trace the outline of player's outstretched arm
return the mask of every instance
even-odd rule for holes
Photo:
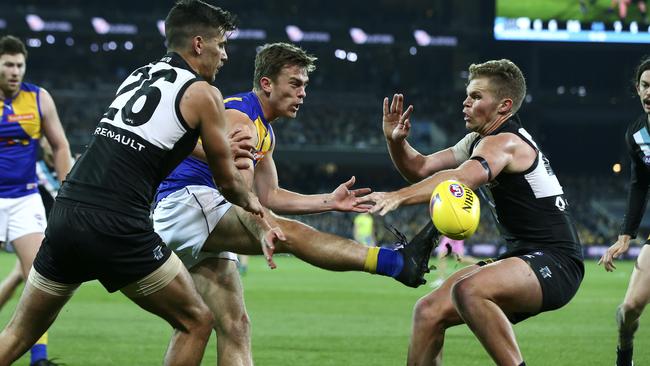
[[[255,170],[254,180],[255,188],[263,205],[280,214],[307,214],[332,211],[366,212],[371,208],[365,196],[372,191],[368,188],[352,189],[356,179],[352,177],[347,181],[338,186],[332,193],[306,195],[284,189],[278,186],[277,170],[273,160],[272,151],[269,151],[263,160],[258,163]]]
[[[413,105],[409,106],[404,112],[403,107],[403,102],[404,98],[402,94],[395,94],[389,104],[389,98],[384,98],[383,103],[383,116],[382,123],[384,135],[386,139],[390,156],[395,166],[403,177],[410,183],[418,182],[430,176],[435,173],[444,169],[454,168],[458,166],[452,152],[448,149],[444,150],[425,156],[412,147],[407,140],[411,126],[410,117],[413,111]]]
[[[428,202],[432,192],[438,184],[446,180],[457,180],[474,189],[487,182],[493,177],[497,175],[514,160],[516,150],[523,142],[517,137],[511,134],[505,134],[485,137],[474,152],[474,156],[479,156],[485,160],[490,168],[489,173],[479,161],[471,159],[466,161],[457,168],[440,171],[430,177],[408,187],[392,192],[376,192],[369,195],[368,199],[376,204],[369,212],[384,215],[402,205],[409,205]]]
[[[286,236],[275,220],[272,213],[265,209],[265,213],[263,218],[238,209],[235,211],[239,220],[250,234],[257,238],[261,246],[262,252],[267,262],[267,264],[271,269],[275,269],[277,267],[273,260],[273,256],[275,249],[275,243],[278,241],[286,241]]]
[[[69,144],[57,112],[55,104],[51,96],[45,89],[41,88],[39,94],[42,118],[42,126],[44,135],[52,150],[54,166],[59,181],[61,182],[65,179],[71,168],[71,156]]]
[[[193,84],[186,90],[181,100],[180,107],[181,113],[188,124],[192,127],[199,129],[205,154],[216,184],[220,187],[220,191],[228,201],[256,214],[262,214],[262,207],[257,198],[249,189],[235,165],[226,136],[225,111],[221,94],[218,90],[207,83],[201,81]]]

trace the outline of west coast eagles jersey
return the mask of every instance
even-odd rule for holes
[[[237,94],[224,99],[225,108],[238,110],[247,115],[254,125],[257,133],[258,141],[253,153],[254,157],[254,165],[261,161],[264,157],[272,148],[275,142],[275,137],[271,125],[264,117],[260,102],[253,91],[245,93]],[[155,198],[156,203],[168,195],[185,187],[191,185],[202,185],[217,188],[215,184],[208,164],[196,158],[190,156],[186,159],[161,183]]]
[[[14,96],[0,101],[0,198],[16,198],[37,192],[37,181],[35,165],[37,160],[38,144],[42,133],[40,103],[39,95],[40,87],[27,83],[22,83],[19,92]]]
[[[198,138],[198,132],[188,126],[180,112],[180,100],[185,90],[194,82],[202,80],[177,53],[169,53],[160,60],[137,69],[121,84],[113,101],[94,130],[92,139],[87,149],[74,166],[59,192],[56,200],[67,199],[136,216],[149,215],[149,208],[156,189],[160,183],[174,167],[192,151]]]

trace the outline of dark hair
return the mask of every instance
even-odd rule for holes
[[[264,44],[258,52],[255,59],[255,66],[253,87],[256,91],[260,89],[260,81],[262,77],[267,77],[274,81],[281,71],[284,66],[297,66],[306,68],[307,72],[310,73],[316,69],[315,62],[318,59],[312,55],[308,54],[302,49],[292,44],[279,42],[281,43]]]
[[[27,58],[28,53],[26,48],[23,42],[18,38],[14,36],[8,35],[0,38],[0,56],[6,54],[12,54],[10,55],[18,54],[22,54]]]
[[[235,30],[237,21],[236,16],[227,11],[204,2],[200,0],[179,0],[170,11],[165,21],[165,32],[168,49],[174,49],[183,48],[191,37],[198,35],[205,37],[223,34]]]
[[[645,56],[641,61],[637,67],[634,81],[635,83],[635,87],[639,85],[640,79],[644,71],[650,70],[650,58],[649,56]]]
[[[469,68],[469,81],[479,77],[488,77],[495,86],[491,89],[498,98],[507,98],[512,99],[513,104],[511,110],[513,114],[518,111],[526,94],[526,83],[522,72],[512,61],[505,59],[499,60],[492,60],[479,64],[472,64]]]

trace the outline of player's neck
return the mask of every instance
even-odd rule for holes
[[[254,90],[254,93],[258,99],[260,103],[262,111],[266,120],[270,123],[277,119],[278,115],[274,113],[267,96],[266,95],[263,90]]]
[[[512,116],[512,113],[508,113],[508,114],[499,116],[492,122],[485,126],[486,127],[485,131],[480,132],[481,135],[486,136],[493,132]]]
[[[6,90],[0,89],[0,100],[3,100],[12,99],[17,95],[20,90],[18,90],[14,92]]]

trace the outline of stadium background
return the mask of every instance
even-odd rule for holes
[[[411,141],[423,153],[455,143],[464,133],[461,108],[469,63],[508,57],[520,66],[527,78],[528,95],[520,114],[525,125],[545,152],[564,187],[589,255],[596,257],[615,238],[624,207],[629,172],[623,138],[626,125],[642,112],[632,86],[634,66],[647,51],[647,44],[520,42],[495,41],[492,32],[496,12],[517,17],[516,1],[437,0],[425,1],[384,0],[370,1],[269,1],[231,0],[214,3],[239,15],[240,32],[228,42],[229,61],[215,80],[224,95],[251,89],[255,48],[266,42],[293,41],[318,57],[318,69],[312,74],[306,102],[296,119],[275,122],[277,138],[276,159],[281,186],[301,192],[328,192],[354,174],[358,185],[381,191],[401,187],[405,183],[390,163],[381,132],[381,98],[400,91],[415,108]],[[286,260],[286,271],[272,274],[258,267],[245,280],[246,294],[254,326],[254,353],[259,364],[356,364],[400,364],[405,353],[411,304],[427,290],[409,291],[367,276],[331,274]],[[26,41],[30,53],[26,80],[44,86],[52,93],[73,151],[80,153],[119,83],[134,69],[164,53],[164,40],[158,27],[173,1],[142,2],[126,1],[0,1],[0,34],[14,34]],[[72,321],[58,321],[53,330],[51,353],[73,365],[84,359],[85,364],[145,364],[159,353],[166,341],[150,341],[143,335],[167,337],[166,328],[116,296],[109,296],[92,284],[62,315]],[[597,350],[608,363],[615,339],[613,310],[622,297],[631,266],[625,263],[617,274],[606,275],[590,264],[585,286],[567,310],[536,319],[521,328],[530,330],[530,354],[544,355],[545,346],[568,352],[575,343],[580,355]],[[393,240],[382,225],[392,225],[410,235],[428,219],[425,206],[403,209],[376,221],[377,235],[382,244]],[[531,12],[543,11],[542,17],[582,18],[577,0],[527,1]],[[462,341],[450,339],[450,347],[470,355],[466,359],[449,355],[450,364],[486,364],[486,357],[467,330],[453,331]],[[351,237],[352,214],[330,213],[299,218],[324,230]],[[468,242],[476,248],[496,248],[500,243],[492,220],[485,209],[480,229]],[[567,324],[579,327],[587,323],[598,323],[588,336],[556,328]],[[291,318],[282,306],[311,309],[313,318]],[[328,334],[335,324],[357,324],[359,317],[372,324]],[[365,294],[370,300],[364,304],[351,301],[360,286],[378,289]],[[134,339],[141,339],[142,361],[129,362]],[[374,328],[373,311],[387,318],[384,330]],[[13,257],[1,255],[0,275],[9,271]],[[106,314],[114,317],[115,336],[106,336]],[[610,0],[596,2],[603,17],[613,17],[605,11]],[[284,351],[300,355],[293,362],[282,362]],[[650,228],[650,217],[643,222],[640,237],[644,239]],[[301,324],[299,331],[288,325],[278,333],[271,329],[280,324]],[[96,316],[98,329],[84,335],[84,330]],[[125,314],[143,323],[141,327],[119,317]],[[563,364],[539,358],[530,364]],[[542,345],[536,343],[540,327],[545,330]],[[0,325],[7,321],[9,310],[0,313]],[[353,320],[336,318],[349,310]],[[207,352],[204,364],[211,364],[213,353]],[[620,174],[612,171],[615,163],[622,163]],[[590,364],[580,357],[570,364]],[[346,344],[345,337],[356,337],[355,343]],[[81,320],[73,316],[78,312],[87,317]],[[630,18],[638,16],[630,6]],[[100,345],[86,346],[91,339]],[[328,299],[337,299],[333,308]],[[267,317],[279,320],[264,323]],[[294,277],[306,279],[299,284]]]

